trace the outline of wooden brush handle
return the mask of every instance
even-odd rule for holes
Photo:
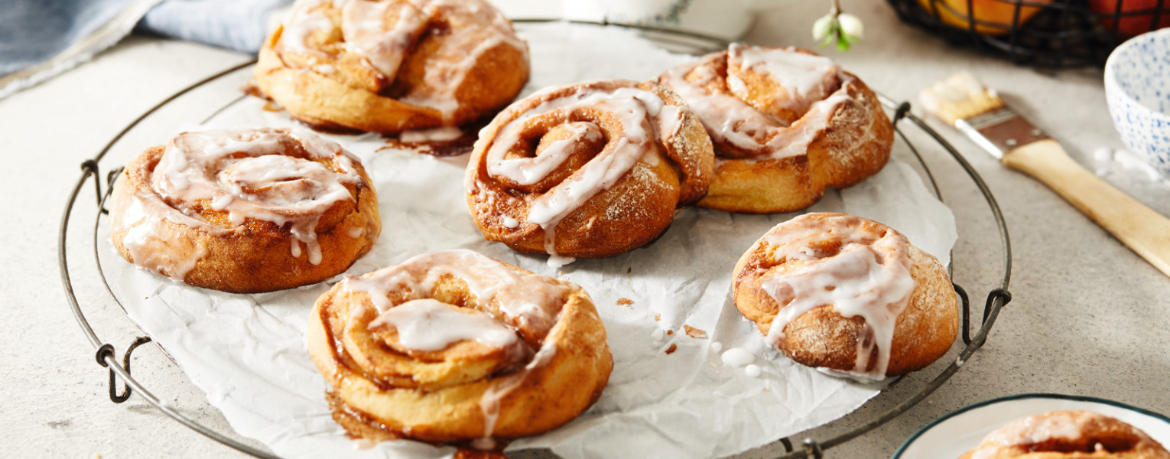
[[[1023,172],[1041,181],[1159,270],[1170,277],[1170,220],[1136,200],[1089,172],[1068,156],[1059,143],[1050,138],[1020,147],[1004,155],[1002,162],[1005,166]]]

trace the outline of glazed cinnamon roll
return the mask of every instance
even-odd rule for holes
[[[143,268],[195,286],[230,292],[258,292],[285,289],[321,281],[341,273],[371,248],[381,229],[376,194],[360,161],[337,144],[308,132],[264,128],[183,132],[164,145],[150,148],[129,163],[114,188],[110,209],[112,242],[126,260]]]
[[[843,214],[809,213],[776,226],[762,237],[740,259],[733,274],[733,298],[736,306],[745,317],[755,322],[767,341],[796,362],[836,375],[864,381],[878,380],[924,368],[946,353],[957,336],[959,321],[956,296],[944,268],[935,258],[910,244],[902,234],[877,222]]]
[[[492,449],[497,441],[545,432],[572,420],[597,400],[611,373],[612,360],[602,323],[588,294],[575,284],[534,274],[465,249],[420,255],[397,266],[382,269],[363,276],[346,278],[318,300],[309,320],[307,341],[311,357],[329,384],[335,419],[353,435],[376,441],[404,437],[433,442],[469,444],[481,449]]]
[[[298,0],[287,20],[273,32],[260,51],[253,78],[257,89],[286,109],[292,117],[311,125],[327,128],[344,128],[385,133],[442,128],[438,132],[424,133],[423,138],[460,137],[452,128],[486,116],[510,102],[527,82],[529,67],[527,46],[515,34],[510,22],[485,0]]]
[[[547,253],[556,257],[609,257],[652,243],[669,225],[677,207],[692,204],[705,195],[712,174],[713,156],[710,141],[699,122],[673,92],[653,82],[603,81],[549,89],[512,104],[482,131],[469,162],[466,184],[468,204],[473,217],[487,240],[502,242],[521,252]]]
[[[717,158],[714,177],[707,195],[698,206],[735,212],[770,213],[799,210],[815,204],[823,195],[827,187],[842,188],[853,185],[877,173],[887,162],[893,142],[893,127],[875,94],[856,76],[842,70],[830,60],[807,51],[734,44],[726,51],[707,55],[696,62],[682,65],[662,75],[658,80],[673,89],[688,103],[705,126],[713,141]]]
[[[1120,420],[1090,411],[1054,411],[1020,419],[992,432],[974,449],[964,454],[961,459],[1170,459],[1170,453],[1159,443],[1144,432]]]

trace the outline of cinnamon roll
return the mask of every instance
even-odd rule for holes
[[[588,294],[575,284],[534,274],[468,250],[457,250],[420,255],[396,266],[345,279],[319,298],[310,316],[307,336],[310,355],[328,382],[336,419],[353,435],[373,440],[405,437],[432,442],[470,444],[480,449],[492,449],[497,441],[545,432],[572,420],[597,400],[609,377],[613,364],[603,325]]]
[[[307,132],[265,128],[183,132],[164,145],[150,148],[129,163],[114,187],[110,209],[112,242],[126,260],[143,268],[195,286],[230,292],[259,292],[285,289],[322,281],[343,272],[371,248],[381,229],[376,194],[360,161],[337,144]]]
[[[1170,459],[1170,453],[1159,443],[1144,432],[1120,420],[1090,411],[1055,411],[1022,418],[988,434],[976,448],[964,454],[961,459]]]
[[[935,258],[910,244],[902,234],[877,222],[844,214],[810,213],[778,225],[763,236],[739,259],[733,275],[733,297],[736,307],[747,318],[755,322],[767,341],[796,362],[833,374],[865,381],[878,380],[924,368],[946,353],[957,336],[959,320],[956,296],[945,270]]]
[[[253,77],[257,90],[284,107],[292,117],[308,124],[331,129],[344,128],[384,133],[396,133],[408,130],[444,129],[422,137],[450,137],[452,128],[486,116],[513,100],[528,79],[529,66],[527,45],[516,36],[510,22],[485,0],[298,0],[287,20],[274,31],[262,47]]]
[[[468,203],[472,216],[487,240],[502,242],[521,252],[547,253],[556,257],[609,257],[652,243],[669,225],[678,207],[695,203],[706,193],[714,161],[710,140],[696,118],[673,92],[654,82],[602,81],[548,89],[515,103],[497,116],[481,133],[470,160],[466,182]]]
[[[717,156],[714,176],[707,195],[698,206],[735,212],[770,213],[799,210],[815,204],[823,195],[827,187],[842,188],[853,185],[877,173],[887,162],[893,142],[893,127],[875,94],[855,75],[843,71],[832,61],[808,51],[734,44],[726,51],[708,55],[695,62],[682,65],[662,75],[658,80],[673,89],[690,105],[712,138]]]

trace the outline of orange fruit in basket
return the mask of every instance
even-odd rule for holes
[[[918,0],[919,4],[929,13],[933,14],[936,8],[939,17],[944,23],[959,28],[966,29],[970,28],[970,18],[974,18],[976,23],[975,28],[976,32],[987,35],[995,35],[1009,33],[1018,4],[1013,0],[971,0],[972,13],[968,11],[968,0]],[[1016,23],[1022,25],[1043,8],[1036,6],[1019,6],[1019,17]],[[1029,3],[1051,3],[1053,0],[1025,0]]]

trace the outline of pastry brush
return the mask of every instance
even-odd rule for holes
[[[995,91],[987,88],[969,73],[961,72],[922,91],[920,101],[924,108],[965,134],[999,160],[1006,167],[1022,172],[1042,182],[1163,273],[1170,276],[1170,220],[1092,174],[1067,155],[1061,145],[1005,104]]]

